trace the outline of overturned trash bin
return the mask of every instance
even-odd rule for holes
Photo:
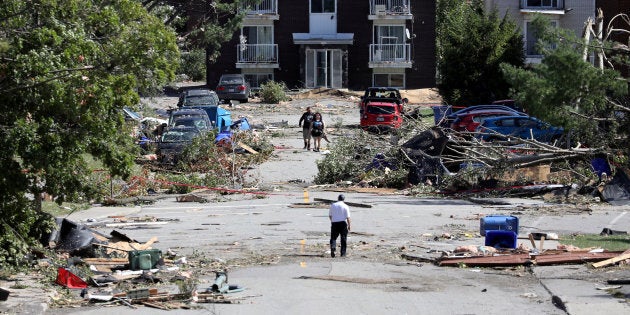
[[[512,248],[510,249],[516,248],[517,244],[517,235],[514,231],[491,230],[487,230],[485,238],[485,246],[490,246],[496,248]]]

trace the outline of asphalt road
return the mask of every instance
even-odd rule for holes
[[[176,202],[174,197],[138,207],[97,207],[72,214],[69,219],[90,224],[107,235],[113,228],[105,226],[113,215],[151,216],[168,220],[162,225],[115,229],[141,242],[157,237],[154,248],[174,251],[195,261],[243,261],[229,269],[229,283],[245,287],[243,292],[228,294],[232,298],[242,298],[238,304],[200,304],[198,309],[162,311],[144,306],[134,310],[125,306],[70,309],[49,309],[46,314],[247,314],[480,314],[630,314],[629,304],[598,288],[606,286],[605,280],[612,277],[630,278],[630,269],[613,267],[600,271],[589,270],[584,264],[544,267],[486,268],[453,268],[402,259],[401,254],[432,257],[461,245],[483,245],[484,239],[479,234],[479,214],[510,214],[518,216],[520,221],[519,235],[524,236],[530,232],[581,233],[598,233],[605,227],[617,230],[628,230],[630,223],[627,207],[591,206],[592,212],[552,211],[561,208],[576,208],[570,205],[549,207],[538,199],[511,199],[509,205],[491,206],[444,198],[420,198],[401,195],[345,192],[346,201],[371,205],[371,208],[352,207],[353,228],[347,258],[330,258],[328,250],[329,225],[326,208],[308,208],[291,206],[314,198],[335,199],[338,192],[308,187],[317,171],[316,162],[323,155],[302,150],[301,131],[296,125],[305,102],[281,111],[256,117],[267,122],[290,120],[290,127],[282,131],[283,136],[271,139],[280,148],[272,160],[250,171],[264,179],[259,184],[269,192],[265,197],[249,194],[237,194],[217,197],[217,202],[205,203]],[[337,104],[326,108],[343,107],[346,114],[338,114],[337,118],[352,124],[353,103],[319,99],[320,104]],[[215,274],[206,272],[198,275],[200,292],[210,287]],[[555,248],[557,242],[545,241],[545,248]],[[195,272],[198,266],[183,267]],[[527,246],[529,241],[518,239]]]

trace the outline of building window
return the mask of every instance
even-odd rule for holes
[[[311,13],[334,13],[335,11],[335,0],[311,0]]]
[[[522,0],[524,3],[525,8],[543,8],[558,9],[562,7],[562,4],[563,0]]]
[[[273,79],[273,73],[255,73],[253,74],[244,74],[246,81],[250,82],[250,87],[253,89],[260,89],[262,84],[263,84],[268,81],[272,81]]]
[[[380,87],[384,87],[405,88],[405,74],[387,73],[381,73],[379,74],[373,74],[373,86]]]
[[[537,45],[539,37],[532,25],[532,22],[526,22],[525,39],[525,56],[541,56],[542,52],[538,49]],[[550,21],[551,27],[557,27],[558,24],[557,21]],[[554,46],[547,47],[553,49]]]

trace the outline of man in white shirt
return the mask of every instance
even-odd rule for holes
[[[350,216],[350,208],[344,203],[345,197],[342,193],[338,197],[338,201],[332,204],[329,210],[329,216],[331,223],[331,236],[330,241],[331,253],[331,257],[335,258],[336,244],[336,239],[341,235],[340,244],[340,254],[343,258],[346,254],[346,242],[348,233],[350,230],[350,225],[351,221]]]

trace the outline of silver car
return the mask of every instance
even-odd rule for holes
[[[227,103],[232,100],[237,100],[243,103],[247,103],[250,93],[250,85],[245,79],[244,75],[240,74],[225,74],[221,76],[221,77],[217,86],[215,90],[219,98],[220,99]]]

